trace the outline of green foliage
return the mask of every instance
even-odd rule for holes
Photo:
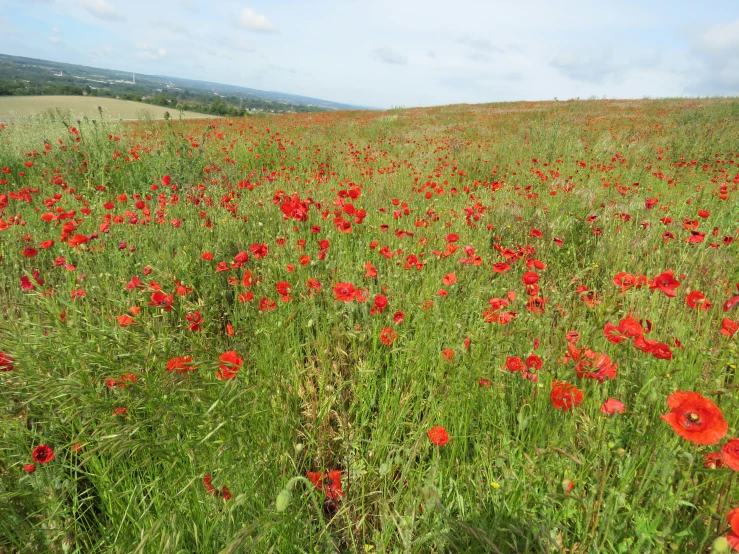
[[[660,419],[674,390],[697,390],[718,404],[734,437],[739,425],[736,339],[721,335],[722,306],[739,280],[734,243],[724,246],[722,238],[736,236],[736,167],[734,101],[668,101],[528,103],[178,122],[175,111],[167,122],[116,123],[51,114],[31,122],[0,127],[0,195],[7,196],[0,223],[0,351],[12,356],[15,369],[0,373],[0,552],[571,552],[706,552],[717,536],[729,533],[725,518],[739,492],[731,469],[705,469],[702,456],[721,447],[689,444]],[[671,345],[673,360],[656,359],[627,343],[610,344],[602,329],[629,314],[653,324],[648,337]],[[604,381],[577,378],[573,362],[564,363],[568,330],[580,333],[580,346],[607,354],[618,364],[618,376]],[[528,259],[541,260],[539,294],[546,299],[544,314],[527,310],[526,259],[511,260],[507,273],[492,272],[504,248],[517,249],[532,246]],[[620,271],[652,277],[672,269],[681,282],[674,299],[644,287],[621,293],[611,280]],[[553,380],[573,382],[583,393],[584,403],[566,412],[554,409],[550,396]],[[544,361],[535,383],[505,369],[506,358],[536,353]],[[284,218],[279,205],[281,192],[311,200],[307,222]],[[517,317],[505,326],[484,320],[491,298],[509,299]],[[234,350],[244,362],[235,379],[219,380],[219,355]],[[368,290],[366,302],[334,300],[333,285],[347,282]],[[699,224],[706,241],[692,245],[682,222],[702,208],[711,214]],[[40,443],[52,446],[56,458],[28,473],[23,469]],[[715,306],[706,311],[688,309],[685,296],[701,290]],[[625,402],[627,413],[606,417],[599,408],[610,397]],[[330,497],[325,473],[340,470],[343,496]],[[444,447],[431,444],[427,431],[443,425],[451,437]],[[63,235],[66,222],[90,241],[73,248]],[[190,356],[197,370],[167,371],[170,359]],[[173,295],[171,311],[152,304],[156,288]],[[370,310],[378,293],[390,301],[381,314]],[[392,346],[379,339],[386,326],[399,334]],[[368,214],[361,224],[351,218],[348,203]],[[471,245],[482,263],[460,263]],[[268,255],[257,259],[249,246],[266,243]],[[292,286],[285,300],[275,290],[281,280]],[[308,472],[321,473],[322,491],[310,483]],[[241,267],[230,267],[242,250],[251,256]],[[351,221],[352,233],[340,232],[338,216]],[[203,317],[201,330],[189,328],[195,311]],[[277,302],[271,312],[259,308],[262,297]],[[134,324],[121,328],[118,317],[133,316]],[[36,290],[21,290],[21,277],[27,277]],[[410,253],[417,256],[422,268],[407,265]],[[309,278],[323,285],[317,294],[308,287]],[[690,164],[710,154],[711,166]],[[589,304],[578,285],[595,294]],[[730,200],[718,196],[725,182]]]

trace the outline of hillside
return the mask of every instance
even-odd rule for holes
[[[143,103],[102,97],[78,96],[33,96],[29,97],[19,96],[0,96],[0,121],[5,121],[39,115],[50,110],[58,110],[69,113],[74,118],[88,117],[93,118],[99,117],[98,107],[103,107],[104,118],[128,120],[155,119],[163,119],[168,111],[173,119],[179,119],[180,111]],[[194,119],[211,118],[215,116],[186,111],[182,115],[184,119]]]
[[[255,112],[282,113],[330,111],[359,108],[354,106],[284,93],[166,76],[156,76],[15,56],[0,54],[0,96],[73,95],[87,95],[141,101],[173,109],[179,104],[189,110],[214,115],[242,115]]]

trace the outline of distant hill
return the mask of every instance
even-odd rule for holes
[[[66,96],[0,96],[0,122],[9,121],[42,115],[51,111],[64,114],[72,120],[87,116],[93,119],[99,119],[98,107],[103,108],[103,118],[117,120],[160,120],[165,118],[165,113],[169,111],[171,119],[179,120],[180,115],[179,111],[170,111],[163,107],[150,105],[131,101],[100,97]],[[183,110],[182,117],[186,120],[216,117]]]
[[[127,100],[141,101],[167,108],[175,108],[179,105],[187,110],[214,115],[243,115],[250,112],[288,113],[293,112],[371,109],[274,91],[266,91],[238,86],[164,76],[154,76],[30,58],[0,54],[0,96],[75,95],[103,96]]]

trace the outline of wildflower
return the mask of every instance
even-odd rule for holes
[[[336,500],[345,495],[344,491],[342,489],[341,478],[341,470],[333,470],[324,474],[316,472],[307,472],[307,477],[316,488],[323,491],[329,499]]]
[[[600,411],[605,414],[610,415],[617,414],[615,413],[622,414],[626,412],[624,404],[620,401],[616,399],[612,398],[608,398],[601,406]]]
[[[551,400],[554,407],[565,412],[581,404],[583,400],[583,393],[573,385],[567,382],[553,381],[552,385]]]
[[[43,444],[35,447],[32,453],[32,459],[36,462],[43,464],[47,463],[51,461],[55,458],[55,455],[52,448],[45,444]]]
[[[10,355],[0,351],[0,372],[11,372],[14,368],[14,359]]]
[[[356,296],[357,290],[353,284],[344,282],[339,282],[334,286],[334,290],[335,300],[339,301],[350,302],[354,300]]]
[[[398,338],[398,334],[390,327],[384,327],[380,333],[380,341],[384,344],[388,346],[392,345],[397,338]]]
[[[739,471],[739,439],[733,438],[726,442],[721,448],[722,460],[726,465],[735,471]]]
[[[36,468],[35,464],[25,464],[23,467],[24,471],[25,471],[30,474],[31,473],[33,473],[36,469]]]
[[[439,446],[443,446],[447,444],[449,440],[449,435],[445,428],[441,426],[434,426],[428,431],[427,435],[430,440],[434,445]]]
[[[222,380],[235,378],[239,370],[243,365],[243,359],[234,351],[229,350],[223,353],[219,358],[219,369],[216,375],[217,379]]]
[[[666,271],[655,277],[650,285],[650,290],[655,291],[653,290],[660,289],[667,297],[675,297],[676,295],[675,289],[679,287],[680,283],[674,278],[674,272],[670,270],[671,271]]]
[[[677,434],[683,438],[697,444],[716,444],[725,436],[728,430],[728,425],[718,407],[710,400],[697,393],[688,391],[677,391],[667,398],[668,405],[671,409],[670,413],[660,416],[663,420],[670,424]]]
[[[167,372],[170,373],[176,371],[180,374],[197,369],[197,367],[192,364],[192,359],[191,355],[186,357],[175,357],[170,359],[167,363]]]

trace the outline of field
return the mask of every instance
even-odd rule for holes
[[[739,101],[732,99],[519,103],[197,121],[66,122],[54,117],[0,126],[0,552],[210,553],[379,552],[719,553],[739,545],[739,491],[738,306]]]
[[[165,112],[169,111],[172,118],[179,119],[179,111],[175,109],[168,109],[158,106],[137,102],[100,97],[68,96],[6,96],[0,98],[0,122],[39,116],[53,112],[58,111],[75,119],[84,117],[93,118],[100,118],[98,107],[103,109],[104,118],[116,120],[157,120],[164,119]],[[183,119],[200,119],[213,117],[191,112],[183,112]]]

